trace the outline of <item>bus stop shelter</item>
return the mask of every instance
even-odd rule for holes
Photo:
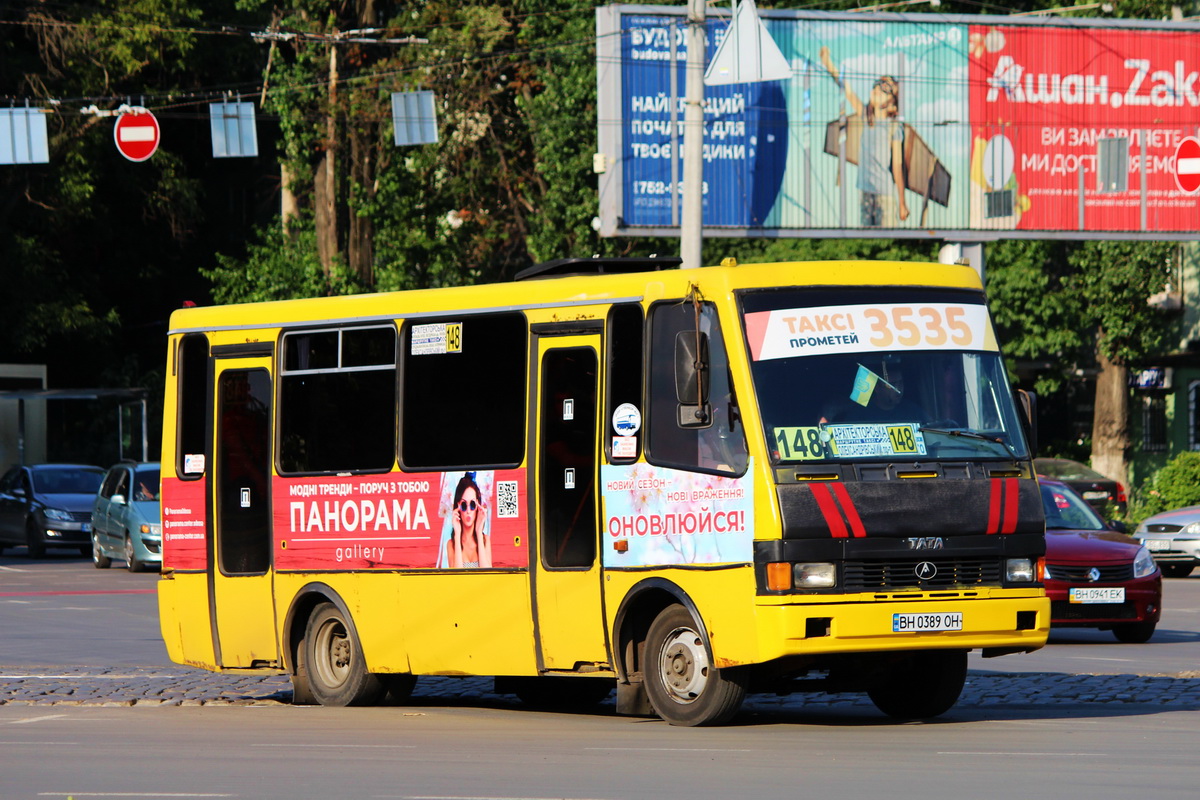
[[[73,400],[82,401],[111,400],[117,403],[117,439],[119,451],[126,434],[122,410],[130,405],[138,407],[140,412],[140,431],[131,431],[134,442],[140,437],[140,461],[148,460],[149,448],[147,414],[147,404],[148,390],[143,388],[119,389],[23,389],[0,391],[0,402],[15,401],[17,408],[15,428],[16,440],[16,458],[13,463],[26,464],[28,414],[27,407],[30,402],[53,400]],[[124,457],[125,453],[119,452],[118,456]]]

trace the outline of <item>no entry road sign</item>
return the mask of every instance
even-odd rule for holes
[[[1189,137],[1182,140],[1178,146],[1175,155],[1175,177],[1177,185],[1181,192],[1191,195],[1200,190],[1200,140],[1193,137]]]
[[[157,149],[160,139],[160,131],[158,123],[153,114],[145,108],[136,107],[118,117],[114,129],[114,138],[118,151],[127,159],[137,162],[145,161],[152,156]]]

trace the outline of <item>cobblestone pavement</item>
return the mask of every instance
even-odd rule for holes
[[[183,667],[151,668],[37,668],[0,666],[0,705],[121,707],[152,706],[278,705],[291,703],[291,684],[285,676],[219,674]],[[971,670],[959,705],[980,706],[1008,704],[1139,704],[1168,705],[1180,710],[1200,710],[1200,672],[1160,676],[1121,674],[1090,675],[1051,673],[1008,673]],[[423,677],[419,680],[411,702],[415,705],[511,703],[515,698],[495,693],[490,678]],[[751,695],[746,702],[747,709],[797,706],[872,705],[864,694],[807,694],[785,696]]]

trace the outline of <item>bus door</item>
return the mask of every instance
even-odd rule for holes
[[[271,358],[218,359],[216,377],[215,475],[213,481],[213,552],[208,559],[209,579],[214,619],[214,637],[218,663],[223,667],[250,667],[278,662],[273,590],[270,484],[272,469],[271,441],[272,399]]]
[[[543,670],[573,670],[609,663],[606,642],[598,545],[598,435],[597,430],[600,335],[543,336],[537,339],[539,381],[536,431],[535,502],[538,546],[533,575],[533,603],[537,633],[538,665]]]

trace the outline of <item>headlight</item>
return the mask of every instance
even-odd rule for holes
[[[1133,574],[1135,578],[1145,577],[1153,573],[1156,567],[1153,557],[1145,547],[1140,547],[1134,560],[1133,570]]]
[[[833,563],[796,563],[793,568],[794,581],[797,588],[828,588],[836,585],[836,569]]]
[[[43,512],[46,518],[61,521],[71,521],[71,516],[68,512],[54,508],[46,507]]]
[[[1181,533],[1194,534],[1200,533],[1200,521],[1196,521],[1188,524],[1181,529]]]
[[[149,524],[143,523],[140,527],[140,531],[142,534],[146,534],[154,536],[161,536],[161,524]]]
[[[1006,580],[1009,582],[1033,582],[1036,580],[1034,560],[1029,558],[1013,558],[1006,561]]]

